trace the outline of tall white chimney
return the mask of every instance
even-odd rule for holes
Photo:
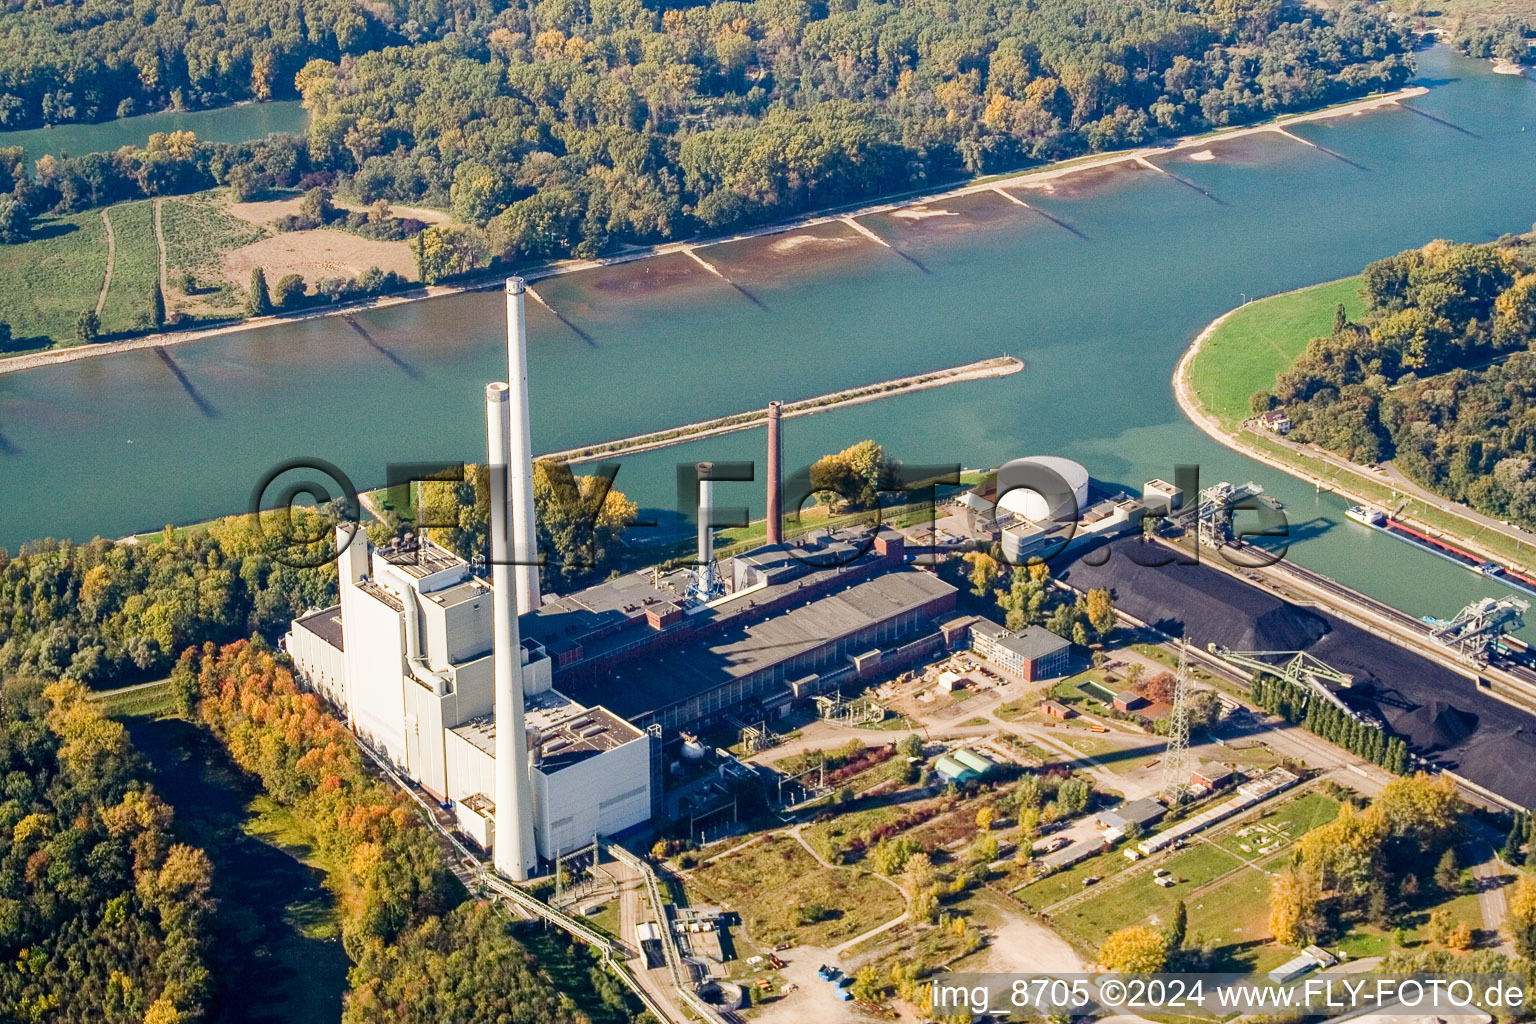
[[[537,866],[525,726],[520,632],[518,618],[519,603],[513,588],[511,557],[523,553],[510,544],[506,477],[509,469],[509,385],[495,382],[486,386],[492,590],[495,738],[495,830],[492,862],[498,871],[516,881],[526,880]]]
[[[701,462],[697,464],[698,486],[698,543],[697,560],[700,565],[707,565],[713,557],[713,501],[712,462]]]
[[[519,608],[524,612],[537,610],[541,605],[532,471],[532,454],[528,386],[527,345],[525,315],[525,282],[520,276],[506,278],[508,377],[513,405],[510,417],[510,489],[512,540],[521,563],[515,567],[515,582]]]

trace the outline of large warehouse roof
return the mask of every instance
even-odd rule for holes
[[[602,704],[626,718],[652,713],[734,679],[783,662],[953,593],[953,587],[927,572],[908,568],[869,578],[842,591],[818,597],[757,622],[727,627],[694,644],[672,647],[648,657],[620,663],[596,678],[560,684],[575,700]]]

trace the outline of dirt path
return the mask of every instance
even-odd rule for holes
[[[158,250],[158,268],[160,287],[163,296],[168,294],[167,259],[166,245],[162,229],[162,213],[163,199],[158,197],[154,200],[153,211],[153,219],[154,229]]]
[[[107,252],[106,267],[102,286],[95,307],[95,313],[99,317],[107,297],[111,282],[115,258],[115,234],[106,209],[102,209],[101,216],[106,231]]]
[[[886,922],[848,940],[831,949],[830,954],[841,959],[842,954],[864,941],[884,933],[898,926],[908,919],[908,913],[904,911],[899,915]]]

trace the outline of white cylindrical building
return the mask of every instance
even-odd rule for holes
[[[508,378],[513,406],[510,415],[510,490],[512,542],[520,562],[515,568],[515,584],[519,608],[525,611],[537,610],[541,604],[533,485],[525,307],[525,282],[520,276],[506,278]]]
[[[507,477],[510,462],[509,385],[495,382],[486,386],[492,590],[495,739],[495,769],[493,867],[515,881],[527,880],[537,865],[525,722],[518,603],[514,588],[512,559],[523,552],[516,550],[510,540]]]
[[[1029,522],[1045,522],[1079,514],[1088,507],[1090,478],[1086,469],[1076,461],[1056,456],[1033,456],[1022,459],[1013,460],[998,471],[997,513],[1010,512]],[[1037,475],[1031,469],[1049,471]],[[1072,501],[1065,500],[1067,492],[1071,494]]]

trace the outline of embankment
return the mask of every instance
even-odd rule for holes
[[[564,260],[517,270],[528,282],[675,253],[690,254],[696,249],[894,211],[976,193],[1007,188],[1044,186],[1065,176],[1117,164],[1142,161],[1261,132],[1282,132],[1289,125],[1338,117],[1358,115],[1425,94],[1425,87],[1410,87],[1250,126],[1209,132],[1162,145],[1080,157],[1017,174],[996,175],[937,190],[902,194],[868,205],[832,209],[729,235],[693,241],[676,241],[631,249],[603,258]],[[500,270],[471,277],[453,285],[427,285],[396,294],[285,316],[267,316],[221,324],[194,330],[166,332],[99,344],[50,349],[0,358],[0,374],[134,350],[170,346],[283,324],[450,296],[499,286],[508,271]]]
[[[1447,499],[1431,499],[1427,492],[1407,493],[1393,486],[1387,478],[1335,455],[1251,433],[1245,422],[1231,427],[1204,405],[1193,384],[1194,368],[1207,344],[1239,312],[1281,297],[1272,295],[1226,312],[1205,327],[1182,356],[1172,377],[1175,397],[1183,413],[1204,433],[1228,448],[1358,504],[1393,505],[1405,497],[1411,499],[1397,518],[1480,556],[1527,573],[1536,554],[1530,543],[1507,527]]]

